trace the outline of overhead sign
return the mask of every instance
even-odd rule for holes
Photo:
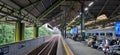
[[[120,22],[116,22],[115,25],[115,30],[116,36],[120,36]]]

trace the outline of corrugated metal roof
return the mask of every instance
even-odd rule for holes
[[[6,16],[11,16],[17,18],[21,20],[25,20],[26,21],[34,24],[37,19],[46,11],[51,7],[57,2],[61,0],[0,0],[0,12],[2,12],[2,14],[0,14],[0,15],[4,16],[8,15]],[[94,4],[90,7],[89,8],[87,12],[85,14],[85,21],[93,20],[94,19],[98,16],[102,14],[106,14],[107,16],[111,18],[112,17],[116,16],[120,14],[120,0],[114,0],[116,1],[112,0],[86,0],[85,3],[85,7],[89,7],[88,6],[90,2],[94,2]],[[80,13],[80,6],[81,6],[78,0],[75,1],[71,0],[67,0],[58,7],[51,12],[47,15],[45,17],[41,17],[44,18],[39,20],[40,24],[42,23],[40,22],[44,22],[41,24],[47,23],[45,22],[49,22],[51,23],[55,26],[59,24],[62,24],[63,21],[60,21],[63,19],[56,20],[55,22],[51,21],[58,17],[55,16],[59,16],[59,14],[60,12],[63,17],[64,20],[64,17],[68,20],[67,23],[70,23],[71,20]],[[77,23],[80,21],[75,22]],[[113,21],[108,21],[111,22]],[[61,13],[62,12],[64,13]]]
[[[0,7],[4,6],[3,7],[2,9],[1,7],[1,11],[4,13],[6,14],[4,15],[11,16],[11,15],[18,19],[25,20],[31,23],[34,22],[35,22],[36,19],[44,12],[52,6],[55,2],[60,1],[58,0],[1,0],[0,3],[1,6]],[[52,17],[50,16],[50,14],[48,18]]]

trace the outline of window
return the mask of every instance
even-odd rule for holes
[[[92,36],[94,36],[94,33],[92,33]]]
[[[91,36],[91,33],[87,33],[88,36]]]
[[[96,33],[96,35],[99,35],[99,33]]]
[[[101,36],[104,36],[106,34],[104,33],[100,33]]]
[[[106,33],[107,36],[113,36],[113,33]]]

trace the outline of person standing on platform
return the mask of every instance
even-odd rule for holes
[[[72,39],[73,37],[73,30],[71,26],[70,33]]]
[[[76,41],[78,37],[78,28],[76,26],[73,28],[74,38],[72,38]]]

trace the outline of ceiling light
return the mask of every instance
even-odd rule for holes
[[[93,4],[94,2],[91,2],[88,6],[94,5]]]
[[[86,7],[85,10],[86,12],[88,9],[88,7]]]
[[[76,18],[80,17],[80,15],[77,15]]]

